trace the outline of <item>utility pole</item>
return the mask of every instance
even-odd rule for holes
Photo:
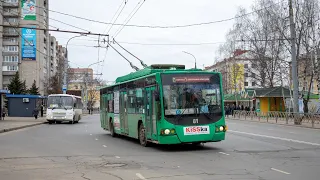
[[[66,94],[67,90],[67,84],[68,64],[69,60],[68,62],[68,45],[70,41],[71,40],[75,38],[85,36],[82,34],[80,35],[74,36],[70,38],[67,42],[66,46],[66,50],[64,62],[64,72],[63,87],[63,94]]]
[[[290,29],[291,35],[291,50],[292,68],[292,72],[293,90],[293,111],[295,114],[295,123],[299,123],[297,122],[298,120],[298,98],[299,94],[298,85],[297,66],[296,42],[296,37],[295,24],[293,14],[293,5],[292,0],[290,0],[288,1],[289,9]]]

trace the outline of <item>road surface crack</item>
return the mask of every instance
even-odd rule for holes
[[[82,177],[81,175],[82,178],[88,180],[92,180],[89,178],[85,177],[85,173],[82,173]]]
[[[114,177],[119,179],[120,180],[124,180],[124,179],[118,176],[111,173],[106,172],[102,171],[100,171],[98,172],[103,173]]]

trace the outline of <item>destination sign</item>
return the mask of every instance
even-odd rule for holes
[[[191,83],[206,82],[210,82],[210,78],[209,76],[205,77],[204,76],[200,76],[198,77],[194,76],[192,77],[173,77],[172,80],[173,83]]]

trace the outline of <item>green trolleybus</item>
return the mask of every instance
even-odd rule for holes
[[[121,135],[139,139],[141,145],[146,147],[149,143],[166,144],[173,144],[190,143],[197,144],[209,142],[216,142],[224,140],[227,129],[225,121],[225,116],[223,99],[222,82],[221,74],[217,72],[209,72],[198,69],[191,69],[187,70],[184,65],[153,65],[142,70],[117,78],[115,84],[100,88],[101,102],[100,101],[101,113],[100,112],[101,127],[105,130],[109,130],[112,136]]]

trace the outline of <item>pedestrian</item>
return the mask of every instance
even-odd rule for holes
[[[39,111],[37,107],[33,110],[33,115],[35,118],[36,120],[38,117]]]
[[[2,109],[2,115],[1,113],[2,117],[2,120],[4,120],[4,118],[6,115],[6,108],[4,106]]]
[[[44,107],[42,103],[41,108],[41,117],[43,117],[44,111]]]

